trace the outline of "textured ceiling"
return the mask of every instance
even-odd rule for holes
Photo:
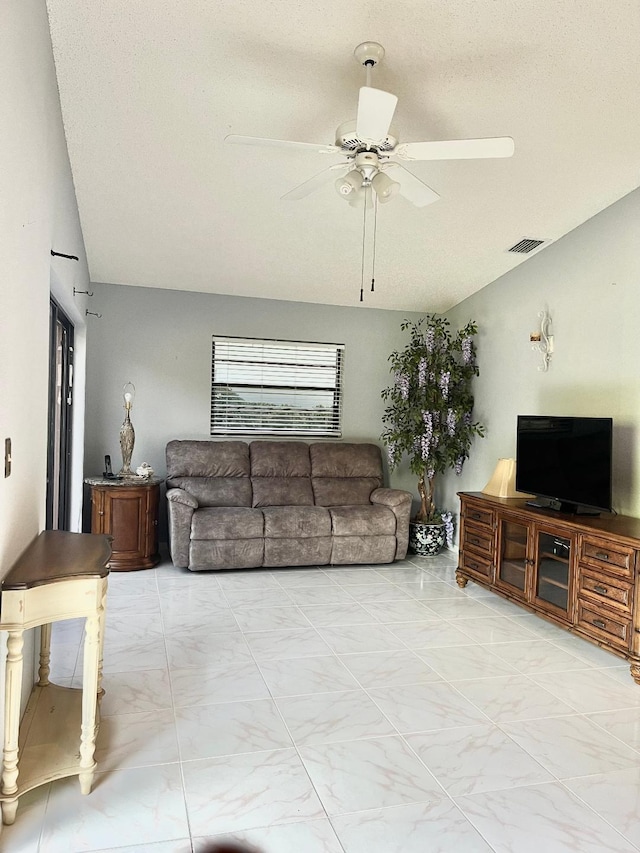
[[[512,159],[413,163],[408,167],[442,197],[422,210],[397,197],[378,209],[375,294],[365,292],[365,305],[398,310],[443,311],[527,259],[505,251],[522,237],[556,240],[639,185],[640,175],[640,2],[631,0],[407,0],[399,2],[272,0],[259,3],[224,0],[47,0],[65,127],[92,281],[346,305],[359,304],[362,251],[362,213],[341,200],[330,183],[300,202],[280,201],[281,195],[339,158],[306,151],[233,146],[222,143],[228,133],[332,143],[337,125],[354,117],[364,73],[351,54],[363,40],[379,40],[386,49],[385,61],[373,73],[372,84],[399,96],[393,127],[402,141],[511,135],[517,149]]]

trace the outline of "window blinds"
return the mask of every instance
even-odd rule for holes
[[[341,437],[343,344],[331,344],[265,340],[212,336],[211,435],[248,434],[281,434]]]

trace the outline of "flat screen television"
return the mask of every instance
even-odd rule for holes
[[[597,514],[599,510],[612,511],[612,418],[519,415],[517,421],[516,489],[533,494],[542,501],[530,502],[535,506],[541,506],[565,512]]]

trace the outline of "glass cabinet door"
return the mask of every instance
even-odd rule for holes
[[[568,612],[569,602],[569,571],[571,552],[571,543],[570,539],[545,532],[537,531],[537,556],[535,590],[535,596],[538,601],[550,604],[555,608]]]
[[[524,593],[526,589],[526,579],[528,562],[527,557],[527,544],[528,530],[525,525],[510,521],[502,520],[500,532],[500,550],[497,571],[497,580]]]

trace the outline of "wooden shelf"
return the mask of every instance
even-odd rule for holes
[[[34,685],[20,728],[20,770],[18,780],[18,796],[38,786],[59,778],[78,774],[78,752],[82,712],[82,689],[68,688],[50,683],[42,686]]]
[[[543,583],[566,590],[568,590],[568,582],[563,582],[549,577],[545,575],[539,574],[538,579],[540,587]]]
[[[540,553],[540,560],[547,559],[568,565],[569,563],[569,558],[558,555],[551,552],[544,551]]]

